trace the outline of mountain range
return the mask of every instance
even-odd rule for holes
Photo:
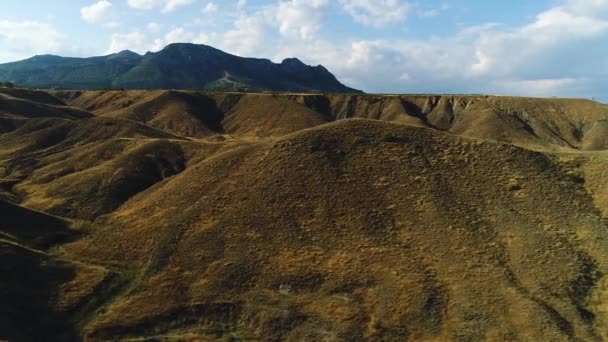
[[[295,58],[288,58],[277,64],[267,59],[247,58],[232,55],[206,45],[174,43],[155,53],[151,52],[141,55],[128,50],[105,56],[85,58],[74,58],[51,55],[40,55],[24,60],[0,65],[0,80],[9,81],[21,86],[41,88],[78,89],[122,88],[129,89],[183,89],[269,91],[323,93],[360,93],[361,91],[345,86],[322,65],[310,66]]]

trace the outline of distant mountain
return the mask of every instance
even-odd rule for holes
[[[282,63],[278,64],[267,59],[245,58],[229,54],[209,46],[179,43],[169,45],[157,53],[148,52],[143,56],[130,51],[124,51],[106,56],[86,58],[69,58],[51,55],[36,56],[22,61],[0,64],[0,81],[10,81],[22,86],[46,88],[81,89],[110,88],[143,89],[192,89],[231,90],[242,89],[260,91],[328,92],[357,93],[361,91],[344,86],[323,66],[309,66],[294,58],[285,59]]]

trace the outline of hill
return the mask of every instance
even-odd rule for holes
[[[607,109],[604,105],[584,100],[478,96],[245,94],[186,91],[59,91],[48,94],[14,93],[13,98],[66,108],[77,107],[95,117],[64,117],[21,114],[18,124],[0,135],[0,267],[10,276],[1,279],[0,340],[266,340],[270,341],[417,340],[607,340],[608,204],[608,158],[604,136]]]
[[[45,92],[33,90],[0,88],[0,119],[20,119],[42,117],[53,117],[71,119],[93,117],[90,113],[81,109],[69,106],[57,98]]]
[[[176,43],[169,45],[155,54],[150,52],[142,56],[130,51],[124,51],[106,56],[87,58],[70,58],[48,55],[36,56],[22,61],[4,64],[0,64],[0,79],[10,81],[22,86],[45,88],[80,89],[118,88],[135,89],[195,89],[234,90],[241,89],[261,91],[326,92],[341,92],[352,93],[360,91],[344,86],[323,66],[308,66],[295,58],[285,59],[282,63],[276,64],[267,59],[245,58],[232,55],[206,45]]]
[[[217,134],[228,134],[236,136],[247,134],[256,137],[264,137],[282,135],[317,126],[332,121],[351,118],[363,118],[394,122],[430,128],[455,134],[490,140],[497,140],[530,148],[574,149],[601,150],[606,144],[603,133],[608,119],[608,106],[584,99],[523,98],[486,96],[449,96],[399,95],[392,96],[372,95],[307,95],[216,93],[173,91],[58,91],[53,94],[72,106],[81,108],[100,116],[119,117],[138,121],[182,136],[197,137],[207,137]]]
[[[84,264],[80,262],[55,256],[50,250],[57,245],[76,239],[82,232],[75,228],[69,221],[27,209],[0,199],[0,270],[3,276],[0,282],[0,300],[2,304],[0,319],[0,338],[17,341],[78,341],[80,334],[76,326],[77,322],[85,322],[93,317],[101,299],[110,295],[123,281],[116,272],[98,265]]]
[[[63,249],[68,255],[125,262],[142,271],[139,285],[117,300],[85,332],[93,339],[175,333],[197,327],[208,327],[208,332],[223,326],[221,333],[289,340],[333,338],[343,340],[379,338],[400,339],[512,338],[521,339],[595,338],[601,330],[591,318],[595,309],[587,300],[604,271],[605,226],[593,202],[577,175],[542,154],[491,142],[481,143],[423,129],[378,122],[351,120],[297,133],[275,142],[244,147],[202,161],[154,187],[135,196],[114,213],[99,222],[106,228]],[[584,231],[595,238],[576,238]]]

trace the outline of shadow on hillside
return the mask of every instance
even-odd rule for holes
[[[65,314],[57,312],[52,306],[55,297],[61,285],[67,283],[75,277],[75,272],[66,265],[56,261],[43,254],[5,242],[0,242],[0,304],[0,339],[6,339],[10,341],[77,341],[78,337]]]

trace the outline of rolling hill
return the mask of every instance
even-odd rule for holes
[[[0,88],[0,119],[11,119],[15,120],[40,117],[75,118],[83,118],[92,117],[92,115],[86,111],[75,107],[70,107],[63,102],[45,92],[33,90],[18,89]]]
[[[434,129],[460,135],[484,139],[497,140],[525,147],[548,148],[605,149],[606,144],[603,133],[608,117],[608,106],[585,99],[555,99],[482,96],[364,95],[304,95],[212,93],[185,91],[57,91],[51,93],[71,106],[83,109],[99,116],[117,117],[135,120],[178,135],[198,138],[225,133],[236,136],[246,134],[256,137],[265,137],[290,133],[341,119],[362,118],[394,122]]]
[[[309,66],[294,58],[286,59],[278,64],[266,59],[246,58],[235,56],[205,45],[174,43],[155,53],[149,52],[143,56],[130,51],[124,51],[106,56],[87,58],[71,58],[49,55],[36,56],[22,61],[0,64],[0,80],[10,81],[21,86],[44,88],[78,89],[120,88],[133,89],[190,89],[272,91],[303,92],[331,92],[356,93],[360,91],[344,86],[323,66]]]
[[[1,280],[0,340],[109,340],[418,341],[475,340],[556,341],[608,340],[608,228],[608,148],[605,137],[608,107],[588,100],[478,96],[242,94],[187,91],[56,91],[49,93],[12,92],[12,98],[66,111],[64,117],[52,111],[13,113],[20,121],[0,134],[0,268],[11,276]],[[66,115],[76,110],[89,115]]]

